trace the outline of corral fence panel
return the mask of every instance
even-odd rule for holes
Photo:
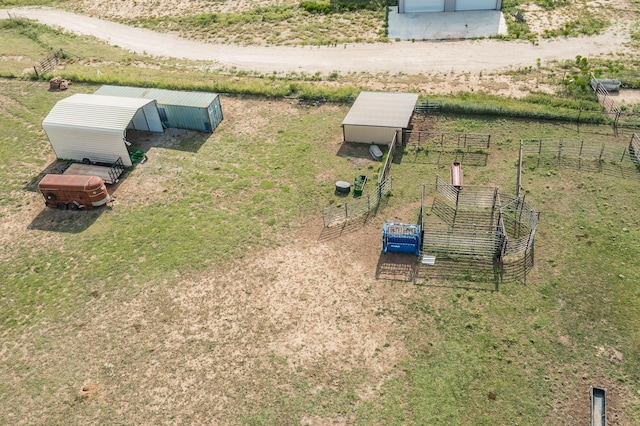
[[[640,169],[640,139],[635,132],[632,136],[629,146],[630,161],[638,168]]]
[[[323,218],[324,226],[328,227],[336,225],[352,219],[367,215],[376,210],[382,198],[390,192],[392,188],[392,178],[390,177],[375,187],[375,189],[366,196],[359,197],[340,205],[330,206],[325,209],[323,213]]]
[[[436,176],[436,191],[441,194],[448,200],[456,206],[456,210],[463,210],[494,209],[496,205],[498,193],[498,188],[489,186],[466,186],[463,188],[457,188],[439,176]]]
[[[621,160],[623,147],[611,146],[607,148],[607,144],[579,140],[561,139],[549,139],[527,140],[523,140],[523,156],[529,155],[552,156],[555,158],[567,157],[589,159],[593,160],[614,159]]]
[[[37,62],[34,66],[34,71],[37,77],[47,72],[52,70],[57,67],[65,56],[65,54],[61,48],[59,50],[49,55],[43,59]]]
[[[404,146],[417,147],[433,150],[468,150],[488,149],[490,145],[490,135],[482,134],[463,133],[455,132],[438,132],[405,130],[403,133]]]
[[[396,132],[390,144],[389,143],[388,153],[381,169],[378,174],[378,186],[390,176],[390,170],[396,149],[398,141],[398,132]]]
[[[492,264],[497,276],[504,272],[515,275],[518,281],[526,281],[526,274],[533,264],[533,245],[540,214],[526,202],[524,197],[519,198],[499,192],[498,187],[484,186],[465,186],[460,189],[455,187],[437,175],[435,185],[423,185],[422,206],[420,212],[420,217],[423,228],[423,253],[431,255],[435,255],[448,261],[458,262],[463,269],[468,262],[476,264],[482,259],[487,266]],[[431,210],[425,210],[425,200],[431,200]]]
[[[425,227],[423,237],[423,251],[430,254],[452,254],[472,256],[494,258],[496,252],[500,250],[501,243],[501,239],[497,228],[486,224],[464,224],[456,223],[453,227],[450,223],[440,222],[428,222]]]
[[[606,163],[625,167],[639,167],[640,163],[640,140],[634,132],[628,146],[617,145],[615,144],[572,139],[558,138],[525,139],[521,141],[523,157],[527,156],[531,157],[556,159],[560,163],[566,159],[575,159],[594,162],[600,164]]]

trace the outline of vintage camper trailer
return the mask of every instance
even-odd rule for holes
[[[76,210],[83,208],[89,209],[106,204],[111,198],[102,179],[96,176],[73,175],[67,174],[46,174],[37,186],[44,197],[46,206],[63,210],[69,209]]]

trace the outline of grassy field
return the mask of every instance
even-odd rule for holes
[[[377,215],[340,234],[324,230],[320,214],[325,207],[346,201],[333,193],[333,182],[366,173],[373,181],[379,165],[369,160],[366,148],[342,146],[341,122],[350,107],[346,104],[301,105],[289,96],[315,92],[345,100],[359,89],[351,81],[341,85],[299,76],[291,80],[207,73],[194,64],[160,63],[35,26],[12,23],[2,29],[0,72],[6,76],[18,75],[46,53],[60,47],[82,57],[64,69],[84,81],[138,83],[236,92],[241,95],[221,97],[225,119],[212,135],[173,131],[152,138],[138,135],[150,160],[128,173],[114,192],[114,207],[77,213],[47,209],[35,188],[38,178],[55,160],[40,123],[56,101],[73,93],[92,93],[98,86],[76,82],[67,93],[48,92],[48,82],[3,78],[0,93],[0,281],[0,416],[6,424],[409,424],[486,425],[588,424],[590,385],[608,388],[608,424],[640,424],[639,369],[636,360],[640,355],[637,243],[640,239],[637,190],[640,172],[585,164],[581,167],[525,160],[523,184],[528,202],[541,212],[533,269],[524,284],[506,283],[493,292],[494,282],[429,280],[425,282],[375,279],[381,262],[380,233],[384,220],[414,221],[420,199],[420,186],[448,173],[449,164],[407,152],[392,167],[394,190]],[[521,138],[560,137],[627,145],[631,134],[623,128],[617,138],[610,127],[486,117],[439,115],[416,121],[416,126],[438,131],[490,134],[492,142],[486,166],[463,164],[466,184],[498,185],[504,193],[515,194],[517,150]],[[500,108],[532,109],[534,104],[495,99]],[[452,99],[482,104],[489,97]],[[535,108],[559,108],[560,101]],[[267,92],[272,98],[242,95]]]
[[[589,385],[608,388],[610,424],[632,424],[640,421],[640,406],[635,385],[640,377],[637,326],[640,271],[635,261],[639,224],[635,212],[638,177],[528,165],[523,181],[528,201],[542,212],[536,245],[536,265],[525,284],[504,284],[498,292],[482,290],[486,283],[428,282],[421,285],[375,279],[380,225],[385,218],[414,219],[420,182],[432,182],[436,173],[446,174],[448,166],[406,155],[392,169],[395,190],[382,212],[354,232],[319,243],[321,208],[341,200],[333,195],[332,184],[338,177],[376,173],[364,152],[341,150],[339,125],[348,106],[302,107],[287,101],[223,98],[224,122],[208,139],[187,132],[148,142],[149,162],[130,172],[114,193],[118,201],[112,209],[75,213],[45,209],[32,183],[53,157],[38,123],[62,94],[46,92],[46,84],[4,80],[3,85],[2,198],[2,360],[0,397],[3,417],[13,423],[63,423],[70,418],[97,423],[169,423],[282,424],[327,422],[366,424],[582,424],[587,422]],[[430,129],[492,134],[492,146],[487,167],[464,167],[467,183],[499,185],[508,194],[514,186],[518,138],[539,136],[580,138],[621,144],[628,143],[628,133],[615,139],[609,127],[580,127],[519,121],[439,116],[429,122]],[[72,92],[92,92],[93,86],[74,85]]]

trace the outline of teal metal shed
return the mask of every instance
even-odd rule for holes
[[[150,99],[156,100],[161,121],[166,128],[176,128],[194,130],[206,132],[212,132],[223,119],[223,115],[219,95],[215,93],[182,91],[124,86],[103,85],[94,93],[98,95]]]

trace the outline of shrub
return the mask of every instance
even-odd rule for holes
[[[304,1],[300,3],[300,7],[309,13],[316,14],[330,14],[332,10],[330,4],[322,4],[311,1]]]

